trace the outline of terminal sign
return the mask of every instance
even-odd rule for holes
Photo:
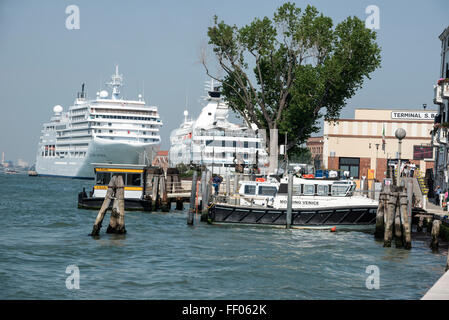
[[[401,112],[394,111],[390,114],[392,119],[413,120],[433,120],[437,114],[437,112]]]

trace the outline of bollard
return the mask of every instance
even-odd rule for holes
[[[294,174],[290,173],[288,175],[288,190],[287,207],[286,224],[286,228],[290,228],[292,223],[292,202],[293,182],[293,175]]]
[[[409,203],[408,199],[409,199],[407,194],[401,194],[400,197],[400,209],[401,213],[402,231],[402,242],[405,249],[411,249],[411,218],[409,215]]]
[[[194,221],[195,205],[196,188],[197,182],[197,176],[198,174],[196,170],[193,172],[192,183],[190,201],[190,205],[187,220],[187,224],[189,225],[193,225]]]
[[[388,202],[388,206],[386,211],[385,212],[385,222],[384,243],[383,247],[391,247],[391,243],[393,235],[393,228],[394,220],[396,209],[397,197],[398,193],[397,192],[393,192],[392,194],[391,192]]]
[[[431,244],[430,246],[432,250],[438,250],[438,245],[439,247],[438,241],[438,237],[440,229],[441,221],[436,219],[435,219],[432,224],[431,237],[432,237]]]
[[[388,199],[388,194],[382,192],[379,196],[379,204],[376,215],[376,219],[375,234],[375,238],[382,238],[384,235],[384,218],[385,212],[387,208],[385,199],[389,200]]]

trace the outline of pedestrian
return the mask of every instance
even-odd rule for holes
[[[217,175],[212,179],[214,180],[212,180],[215,191],[215,195],[218,195],[219,193],[219,189],[220,185],[223,180],[223,178],[221,176]]]
[[[441,190],[440,186],[437,186],[435,189],[435,203],[436,205],[440,205],[440,195],[442,190]]]
[[[410,177],[412,177],[413,179],[414,175],[414,171],[416,170],[416,166],[413,162],[410,166]]]

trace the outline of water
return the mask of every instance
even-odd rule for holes
[[[156,213],[130,212],[125,215],[127,235],[109,235],[105,233],[109,217],[107,213],[99,239],[89,237],[97,212],[77,209],[77,194],[83,186],[90,190],[93,182],[66,179],[31,177],[20,175],[0,175],[0,212],[2,220],[2,231],[0,235],[0,299],[287,299],[419,299],[443,273],[446,256],[432,253],[425,241],[414,241],[411,251],[383,247],[381,242],[374,241],[372,233],[355,231],[331,233],[327,231],[291,230],[264,228],[216,226],[198,223],[193,227],[186,225],[186,212]],[[374,264],[380,269],[380,290],[366,289],[366,267]],[[80,272],[80,290],[68,290],[66,285],[68,265],[77,265]]]

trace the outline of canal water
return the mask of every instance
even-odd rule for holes
[[[444,272],[446,253],[432,253],[425,241],[414,241],[411,251],[383,247],[382,242],[374,241],[372,232],[351,231],[331,233],[327,231],[294,230],[248,227],[228,227],[208,225],[197,221],[194,227],[186,225],[187,210],[164,213],[129,212],[125,216],[127,235],[109,235],[105,233],[109,217],[107,213],[99,239],[89,237],[97,212],[77,209],[77,193],[84,187],[91,191],[92,181],[1,174],[0,179],[0,213],[2,221],[2,231],[0,235],[0,299],[284,299],[419,299]],[[79,289],[68,290],[65,282],[73,273],[66,273],[67,267],[75,264],[79,271]],[[369,266],[378,271],[379,289],[367,289],[367,277],[376,275],[366,272]]]

